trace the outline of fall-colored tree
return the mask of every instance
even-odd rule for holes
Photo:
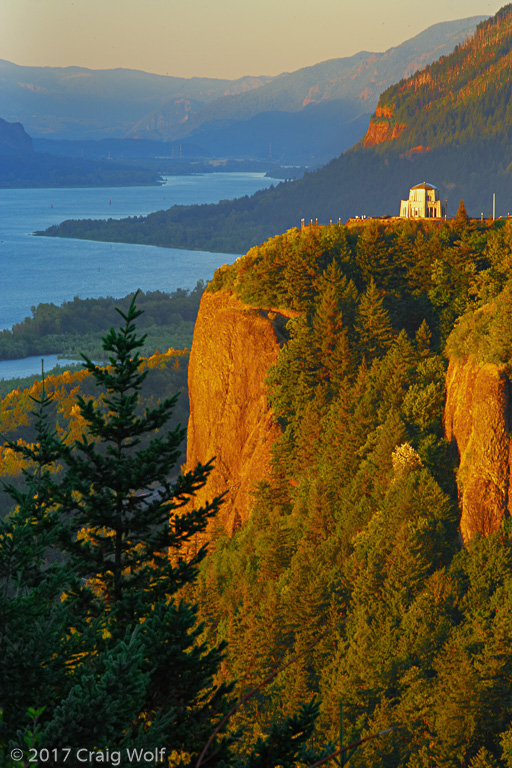
[[[458,223],[467,223],[469,219],[463,199],[461,199],[458,207],[455,219]]]

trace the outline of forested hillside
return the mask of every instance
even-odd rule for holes
[[[78,394],[88,399],[94,395],[94,401],[98,403],[103,393],[96,393],[89,374],[86,370],[81,369],[72,372],[66,371],[59,374],[45,376],[44,384],[46,394],[53,398],[53,408],[50,423],[57,428],[58,434],[70,444],[84,434],[85,423],[76,404]],[[150,407],[162,398],[179,393],[180,397],[174,412],[173,425],[180,424],[185,426],[188,420],[189,412],[187,392],[187,376],[188,352],[170,348],[163,352],[157,352],[144,360],[144,370],[151,370],[151,376],[143,390],[140,408]],[[42,378],[40,374],[25,389],[14,389],[0,399],[0,431],[3,441],[7,439],[19,443],[24,442],[31,444],[36,438],[34,414],[34,398],[40,398],[43,390]],[[22,458],[6,445],[2,444],[0,448],[0,477],[3,483],[8,480],[23,488],[22,470],[26,465]],[[12,501],[3,491],[0,495],[0,518],[12,505]],[[186,446],[182,445],[181,461],[185,456]]]
[[[181,595],[199,606],[186,626],[201,652],[229,642],[209,690],[236,681],[234,695],[253,694],[229,721],[228,731],[238,735],[230,765],[314,765],[321,756],[339,749],[341,708],[344,745],[365,740],[349,758],[354,768],[512,768],[512,542],[509,510],[504,508],[500,527],[484,537],[475,532],[462,548],[459,532],[458,454],[443,429],[447,351],[451,358],[496,365],[511,385],[511,317],[512,222],[469,222],[462,205],[452,221],[365,221],[289,230],[217,271],[208,291],[234,293],[256,317],[261,309],[283,310],[294,315],[287,323],[277,363],[268,370],[267,392],[280,437],[275,441],[270,475],[254,489],[253,505],[231,537],[212,521],[207,532],[211,555],[201,563],[196,585],[191,574]],[[69,375],[46,383],[58,409],[51,423],[68,446],[81,437],[85,414],[102,404],[87,375]],[[40,383],[29,393],[14,392],[2,402],[2,431],[15,442],[3,450],[4,468],[13,475],[13,489],[20,488],[18,438],[37,448],[38,433],[25,417],[42,392]],[[297,745],[288,762],[251,762],[254,747],[270,741],[274,751],[283,743],[274,734],[287,733],[295,746],[311,732],[309,756],[297,757]],[[169,392],[165,370],[181,377],[183,360],[172,351],[147,362],[161,377],[162,390],[150,392],[149,404]],[[51,692],[73,684],[73,677],[59,667],[59,655],[45,644],[39,648],[37,659],[51,658],[63,679],[48,679],[46,663],[33,668]],[[72,700],[59,709],[54,698],[42,723],[49,745],[61,718],[73,719]],[[160,656],[133,657],[124,645],[125,664],[143,664],[143,670],[155,670]],[[135,737],[130,713],[116,742]],[[194,558],[205,534],[201,529],[187,547]],[[104,652],[109,637],[99,633],[95,642]],[[9,718],[20,703],[14,693],[9,700]],[[204,730],[193,745],[196,755],[205,743]],[[174,692],[167,689],[159,702],[164,709]],[[102,482],[93,487],[103,511]],[[147,616],[155,622],[164,606],[176,607],[174,600]],[[68,503],[65,488],[50,499]],[[78,665],[76,674],[81,682],[88,668]],[[101,654],[99,685],[106,679]],[[244,366],[243,352],[230,366]],[[67,462],[74,464],[73,452],[64,448]],[[88,698],[85,684],[76,693]],[[222,401],[206,405],[223,410]],[[212,345],[228,342],[211,336]],[[95,651],[86,663],[97,664]],[[79,732],[87,744],[92,734]],[[253,688],[269,675],[266,686]],[[89,560],[81,573],[92,572]],[[172,378],[171,392],[181,385]],[[111,559],[104,562],[108,579]],[[86,398],[77,406],[78,391]]]
[[[449,355],[496,364],[510,378],[512,230],[511,223],[469,223],[462,210],[454,222],[366,222],[291,230],[252,250],[233,265],[219,269],[207,290],[233,292],[251,308],[285,308],[299,313],[286,324],[286,342],[267,376],[267,395],[282,433],[274,446],[271,476],[257,487],[247,522],[230,538],[218,526],[212,529],[213,551],[202,566],[196,591],[210,641],[228,640],[228,654],[218,680],[238,679],[239,694],[300,654],[239,716],[238,723],[257,735],[316,695],[321,707],[315,735],[317,747],[338,740],[342,705],[345,744],[386,731],[355,750],[349,763],[356,768],[428,768],[511,768],[512,748],[512,543],[508,510],[498,531],[485,537],[475,534],[462,549],[458,531],[457,450],[443,435],[447,338]]]
[[[299,223],[302,218],[326,223],[359,215],[398,215],[401,200],[416,183],[426,180],[439,187],[442,199],[447,199],[449,215],[455,214],[460,198],[464,198],[469,216],[488,217],[492,212],[492,194],[496,194],[496,215],[506,216],[511,209],[512,170],[510,159],[512,150],[511,83],[512,7],[509,3],[494,17],[480,24],[474,37],[451,54],[387,91],[381,98],[372,130],[379,126],[378,137],[396,135],[394,140],[375,143],[375,138],[359,144],[317,171],[252,196],[208,206],[176,207],[144,217],[113,222],[93,221],[64,223],[47,231],[47,235],[201,248],[239,253]]]
[[[478,25],[475,34],[457,48],[453,53],[385,91],[379,101],[380,117],[373,121],[373,128],[377,127],[380,119],[386,130],[384,137],[394,132],[393,145],[405,152],[419,145],[424,149],[429,148],[457,146],[487,138],[506,135],[512,123],[512,6],[508,5],[501,9],[493,19]],[[371,125],[366,143],[371,143]]]
[[[0,331],[0,360],[15,359],[31,356],[57,353],[64,357],[77,357],[80,361],[83,353],[94,359],[103,359],[102,337],[117,321],[117,310],[126,308],[134,296],[131,294],[123,298],[106,297],[84,299],[76,298],[59,306],[50,303],[40,304],[32,308],[32,315],[11,328]],[[191,348],[193,328],[204,286],[199,280],[192,292],[179,288],[171,294],[160,291],[138,292],[138,301],[144,313],[140,322],[145,334],[145,339],[142,351],[147,357],[157,349],[178,348]]]
[[[508,132],[512,123],[512,4],[500,9],[495,17],[478,25],[474,35],[457,47],[453,54],[443,58],[409,78],[387,89],[378,101],[382,113],[389,115],[388,128],[397,127],[399,135],[393,141],[397,148],[407,151],[418,145],[432,149],[441,146],[455,146],[480,140],[485,137],[502,136]]]

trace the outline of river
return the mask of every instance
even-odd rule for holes
[[[31,315],[31,307],[41,303],[59,304],[74,298],[121,297],[137,289],[171,291],[180,288],[192,289],[200,279],[209,280],[218,266],[235,261],[236,255],[149,246],[37,237],[31,234],[67,219],[114,218],[143,215],[178,204],[211,203],[251,194],[275,182],[259,173],[215,173],[190,176],[167,176],[161,186],[146,187],[45,189],[0,189],[0,330],[5,329]],[[40,358],[23,361],[0,361],[0,379],[31,375],[41,370]],[[45,363],[47,370],[51,365],[53,358]]]

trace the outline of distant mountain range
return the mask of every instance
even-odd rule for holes
[[[20,66],[0,59],[0,89],[2,117],[10,122],[21,122],[31,136],[70,139],[98,139],[108,137],[129,138],[134,127],[144,116],[165,105],[173,124],[179,125],[191,111],[196,111],[210,101],[220,96],[236,93],[265,83],[269,79],[248,77],[233,81],[208,78],[181,78],[156,75],[128,69],[94,70],[78,67],[57,68]]]
[[[275,78],[258,88],[236,95],[215,99],[192,116],[180,132],[208,151],[224,153],[245,149],[257,156],[271,156],[282,162],[325,163],[353,145],[365,131],[371,114],[375,109],[381,92],[394,83],[451,51],[470,34],[484,17],[474,17],[458,21],[436,24],[417,36],[383,53],[361,52],[351,57],[330,60]]]
[[[0,117],[0,188],[70,186],[112,186],[153,185],[158,183],[160,175],[151,169],[114,162],[89,158],[58,156],[34,151],[34,142],[20,123],[9,123]]]
[[[234,81],[204,78],[178,78],[122,69],[98,71],[75,67],[63,68],[22,67],[6,61],[0,61],[1,116],[9,122],[20,122],[34,139],[83,140],[113,138],[132,138],[181,143],[180,153],[216,157],[267,158],[278,162],[321,165],[348,148],[363,135],[382,90],[451,51],[470,34],[483,16],[434,25],[419,35],[384,53],[361,52],[352,57],[335,59],[275,77],[245,77]],[[52,146],[38,143],[39,151],[52,152]]]
[[[236,253],[300,223],[301,218],[326,223],[359,215],[398,215],[401,198],[406,197],[411,187],[425,180],[439,187],[443,199],[447,199],[449,215],[455,215],[460,199],[464,199],[469,215],[488,217],[492,211],[492,194],[496,193],[497,215],[506,215],[512,211],[512,5],[508,4],[493,17],[479,24],[474,35],[457,47],[454,52],[392,86],[382,94],[365,137],[351,149],[315,172],[308,173],[301,179],[280,184],[251,197],[209,206],[174,207],[163,215],[142,217],[134,221],[116,222],[114,235],[106,222],[65,222],[50,233],[56,235],[175,246],[181,245]]]

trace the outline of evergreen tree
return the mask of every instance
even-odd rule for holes
[[[317,282],[317,293],[320,298],[332,287],[335,291],[339,308],[343,314],[345,324],[352,324],[354,320],[355,315],[359,298],[357,289],[352,279],[348,279],[339,263],[338,256],[329,263]],[[317,298],[315,304],[319,303]]]
[[[8,525],[19,540],[11,547],[8,530],[3,530],[2,550],[3,602],[1,643],[15,663],[12,670],[1,664],[2,692],[13,682],[12,675],[35,661],[24,659],[15,634],[20,623],[13,620],[13,609],[26,606],[24,618],[34,617],[34,642],[44,636],[35,656],[36,669],[30,672],[25,686],[12,685],[4,696],[4,731],[0,745],[22,746],[29,727],[24,710],[39,704],[38,746],[53,750],[68,745],[93,751],[167,748],[158,765],[193,766],[207,746],[203,761],[210,766],[239,766],[257,764],[261,754],[273,754],[276,763],[291,764],[313,727],[315,707],[307,707],[261,738],[255,752],[238,758],[230,752],[230,737],[215,732],[231,704],[228,694],[232,686],[212,682],[223,656],[223,646],[209,648],[202,638],[204,628],[198,621],[197,608],[180,598],[177,591],[193,581],[205,550],[190,554],[196,534],[202,532],[220,505],[219,497],[199,509],[184,508],[208,475],[210,463],[171,478],[184,430],[164,431],[177,398],[171,397],[140,414],[137,409],[140,390],[145,377],[138,351],[144,339],[136,336],[134,322],[140,314],[133,300],[118,331],[112,329],[103,342],[110,355],[109,368],[101,368],[86,359],[86,366],[104,393],[97,401],[78,397],[78,406],[89,430],[69,447],[47,428],[42,414],[38,428],[39,444],[33,447],[11,446],[36,462],[38,468],[25,496],[12,492],[21,509]],[[61,571],[41,565],[42,552],[50,546],[70,576],[59,580]],[[9,575],[25,556],[22,603],[18,586]],[[59,477],[43,469],[56,460],[64,467]],[[143,757],[130,761],[134,766],[146,764]],[[21,641],[28,640],[30,628],[25,626]],[[41,537],[49,529],[50,539]]]
[[[299,311],[308,309],[315,295],[316,283],[325,268],[326,260],[325,250],[319,239],[319,227],[313,225],[304,228],[296,239],[292,241],[288,261],[283,273],[288,295],[288,306]]]
[[[294,431],[298,428],[300,419],[308,403],[312,399],[321,364],[316,353],[313,331],[309,322],[302,314],[287,323],[287,330],[290,335],[290,340],[281,351],[276,364],[272,366],[266,380],[268,395],[275,415],[284,427],[289,427]]]
[[[347,330],[344,326],[340,305],[341,301],[333,285],[328,285],[318,298],[315,312],[312,322],[313,339],[321,366],[318,376],[318,381],[324,383],[328,389],[331,396],[338,388],[343,378],[352,372],[352,361],[349,347]]]
[[[463,198],[461,199],[458,207],[457,212],[455,219],[457,223],[468,223],[469,219],[465,206]]]
[[[362,353],[370,361],[383,354],[390,345],[393,338],[393,332],[388,314],[383,304],[383,298],[373,279],[371,279],[364,294],[361,298],[358,315],[355,326],[359,336],[359,342]]]
[[[393,253],[388,242],[385,229],[376,221],[366,223],[358,239],[357,246],[356,260],[362,274],[365,283],[373,280],[381,287],[386,287],[394,268],[392,256]]]
[[[104,340],[104,350],[111,354],[109,367],[101,368],[86,358],[86,366],[104,395],[100,403],[78,396],[77,401],[82,416],[88,428],[86,434],[71,445],[61,444],[61,457],[65,462],[65,475],[59,491],[60,511],[72,520],[71,530],[80,532],[76,539],[63,542],[71,553],[71,562],[82,578],[94,580],[94,598],[87,589],[80,596],[90,600],[91,616],[98,610],[111,617],[111,631],[122,635],[126,626],[133,628],[148,614],[148,602],[155,604],[170,597],[193,578],[196,565],[205,555],[204,549],[186,560],[167,555],[181,551],[193,537],[204,530],[208,521],[218,510],[220,498],[197,510],[183,509],[207,477],[211,465],[198,466],[191,472],[172,478],[170,473],[180,454],[179,447],[186,432],[179,426],[169,431],[160,431],[168,423],[178,396],[164,399],[153,408],[138,412],[140,390],[148,372],[140,370],[142,362],[137,352],[144,340],[136,337],[134,322],[140,314],[133,301],[127,314],[120,313],[126,324],[119,330],[111,330]]]
[[[429,326],[424,319],[415,335],[416,346],[418,355],[420,359],[430,356],[432,352],[431,348],[432,344],[432,335]]]

